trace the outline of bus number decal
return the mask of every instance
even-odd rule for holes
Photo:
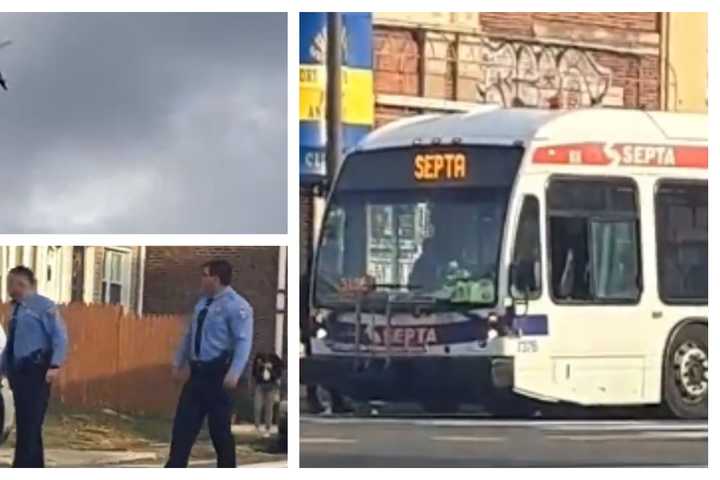
[[[538,352],[539,348],[536,340],[520,340],[518,343],[518,353],[534,353]]]

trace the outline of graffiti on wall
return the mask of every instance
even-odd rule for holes
[[[507,107],[574,108],[602,105],[611,88],[612,71],[598,64],[594,59],[591,52],[572,47],[554,46],[515,41],[498,41],[480,37],[477,42],[463,44],[460,49],[460,61],[474,64],[480,68],[471,69],[478,102],[499,103]]]

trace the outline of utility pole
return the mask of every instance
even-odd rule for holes
[[[327,12],[327,59],[326,63],[327,75],[326,93],[327,97],[326,108],[326,172],[329,184],[335,179],[339,170],[342,157],[342,67],[343,60],[342,49],[342,14],[338,12]]]

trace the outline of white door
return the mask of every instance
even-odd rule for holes
[[[540,204],[540,235],[542,239],[542,278],[535,294],[529,297],[523,313],[529,320],[545,321],[546,333],[535,341],[534,356],[520,351],[517,360],[516,384],[520,391],[540,396],[584,404],[621,404],[642,402],[643,396],[643,382],[646,339],[636,333],[649,321],[650,309],[643,306],[643,292],[641,252],[639,194],[637,186],[628,179],[576,177],[553,177],[547,182],[529,188]]]

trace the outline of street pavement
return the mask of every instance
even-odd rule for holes
[[[302,416],[300,426],[300,467],[524,467],[643,466],[706,466],[708,461],[707,422],[664,420],[495,420],[478,418],[452,419],[412,418],[371,418]]]

